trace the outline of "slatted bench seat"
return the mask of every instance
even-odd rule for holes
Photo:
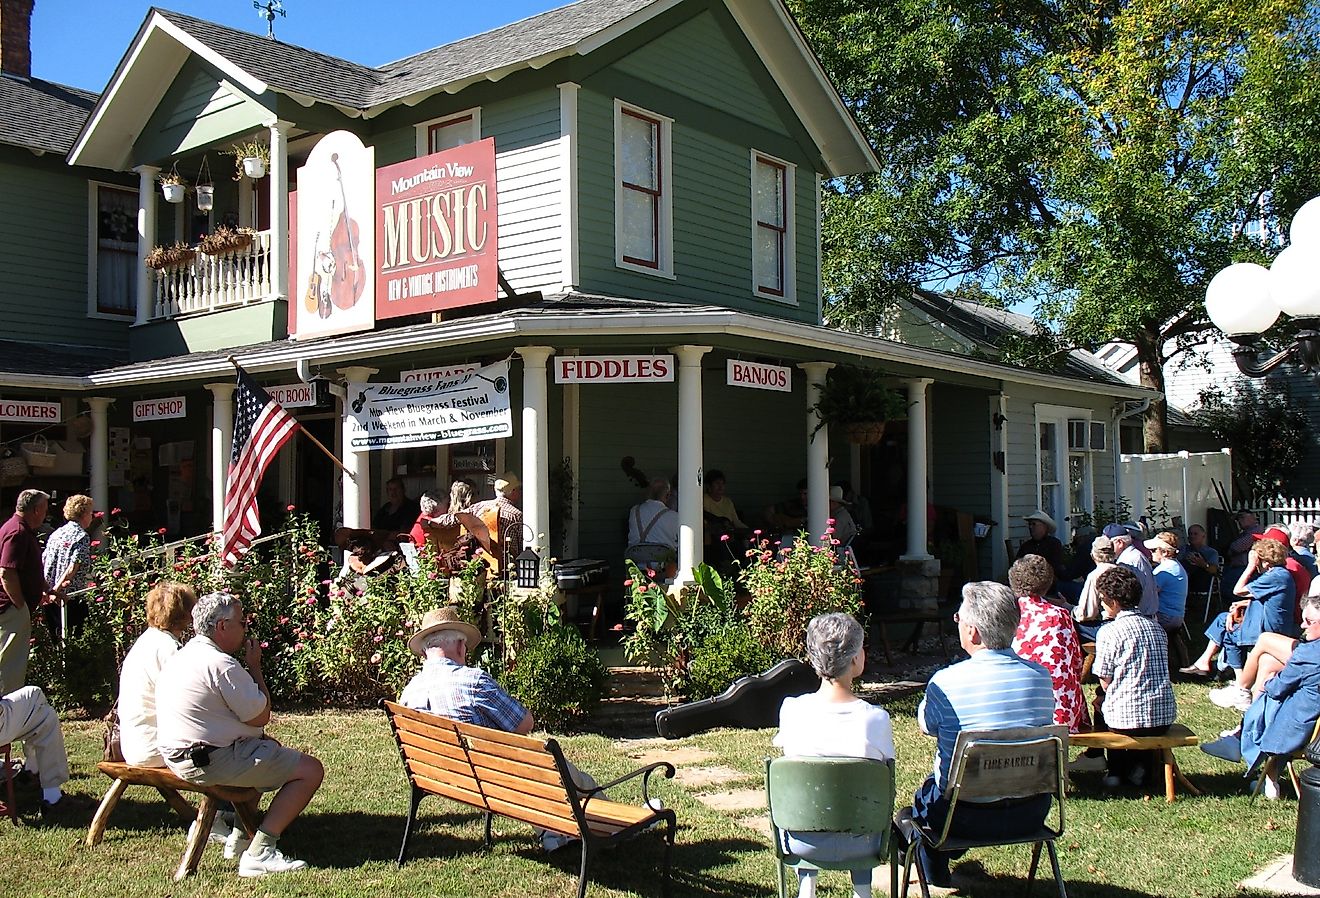
[[[1070,744],[1075,747],[1120,750],[1159,750],[1162,754],[1166,794],[1166,801],[1172,803],[1175,798],[1175,781],[1182,784],[1183,788],[1197,797],[1202,794],[1182,773],[1173,754],[1173,748],[1199,745],[1199,738],[1183,724],[1172,724],[1166,733],[1158,736],[1137,737],[1122,735],[1107,731],[1077,734],[1070,736]]]
[[[239,825],[243,826],[249,838],[255,834],[258,825],[257,806],[261,793],[256,789],[219,786],[201,786],[179,778],[165,768],[139,767],[113,762],[99,762],[98,769],[112,781],[94,816],[85,841],[86,847],[94,847],[101,842],[111,813],[128,785],[153,786],[187,823],[192,823],[181,861],[174,878],[176,882],[196,873],[219,805],[228,802],[234,805]],[[195,813],[181,792],[195,792],[203,797]]]
[[[667,896],[676,817],[672,809],[651,809],[648,788],[650,776],[657,771],[671,779],[676,769],[667,762],[654,763],[584,793],[574,787],[568,763],[555,739],[542,740],[458,722],[387,701],[383,703],[413,794],[397,863],[404,865],[419,804],[428,794],[442,797],[485,811],[485,845],[490,848],[492,816],[497,814],[541,829],[581,839],[581,864],[577,898],[585,896],[589,861],[602,846],[631,837],[662,823],[665,849],[662,891]],[[620,803],[599,796],[605,790],[641,775],[643,806]]]

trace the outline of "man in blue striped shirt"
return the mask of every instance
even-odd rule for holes
[[[988,730],[1027,726],[1047,726],[1053,723],[1054,699],[1050,676],[1042,666],[1019,658],[1010,647],[1021,616],[1017,599],[1002,583],[976,582],[964,585],[962,603],[955,618],[962,647],[970,656],[967,660],[938,671],[931,678],[917,714],[921,731],[937,739],[934,770],[914,795],[913,820],[940,832],[949,806],[943,794],[958,733],[963,730]],[[950,833],[964,837],[1010,835],[1037,830],[1050,809],[1050,794],[1017,801],[996,803],[980,808],[961,802]],[[918,854],[929,883],[944,887],[950,886],[949,862],[961,854],[929,851],[923,843]]]

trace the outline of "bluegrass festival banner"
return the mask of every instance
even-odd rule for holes
[[[422,383],[348,383],[347,409],[350,422],[350,449],[358,451],[459,443],[508,437],[513,433],[509,389],[509,361],[501,362],[448,378]]]

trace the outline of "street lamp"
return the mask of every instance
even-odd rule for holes
[[[1320,196],[1307,202],[1297,213],[1290,229],[1291,244],[1279,254],[1268,269],[1253,263],[1233,264],[1217,273],[1208,286],[1205,301],[1206,311],[1213,323],[1235,343],[1233,354],[1240,371],[1249,377],[1260,378],[1289,360],[1308,373],[1320,371],[1320,268],[1315,261],[1320,252]],[[1260,361],[1255,344],[1258,336],[1273,326],[1282,312],[1296,319],[1298,328],[1293,344],[1270,357]]]

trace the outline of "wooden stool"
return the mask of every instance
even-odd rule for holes
[[[1114,750],[1159,750],[1162,754],[1165,781],[1166,801],[1172,803],[1175,798],[1175,781],[1180,784],[1190,793],[1198,796],[1202,794],[1185,776],[1179,768],[1172,748],[1199,745],[1199,738],[1184,725],[1175,723],[1163,734],[1155,736],[1135,737],[1104,731],[1072,735],[1069,741],[1072,746],[1083,748],[1096,748]]]
[[[1091,671],[1094,661],[1096,650],[1096,642],[1084,642],[1081,646],[1084,655],[1082,669],[1079,682],[1086,683],[1091,675]]]
[[[113,780],[94,816],[85,841],[86,846],[93,847],[101,842],[110,814],[128,785],[153,786],[186,821],[193,820],[180,864],[174,878],[177,882],[197,871],[219,804],[229,802],[234,805],[239,823],[250,837],[255,834],[257,827],[257,804],[261,793],[256,789],[221,786],[202,786],[185,781],[164,768],[137,767],[115,762],[100,762],[97,769]],[[202,794],[202,800],[193,817],[193,807],[178,793],[187,791]]]
[[[14,770],[11,761],[11,744],[7,743],[0,747],[0,755],[2,755],[5,796],[4,800],[0,801],[0,816],[9,816],[16,826],[19,821],[13,783]]]

